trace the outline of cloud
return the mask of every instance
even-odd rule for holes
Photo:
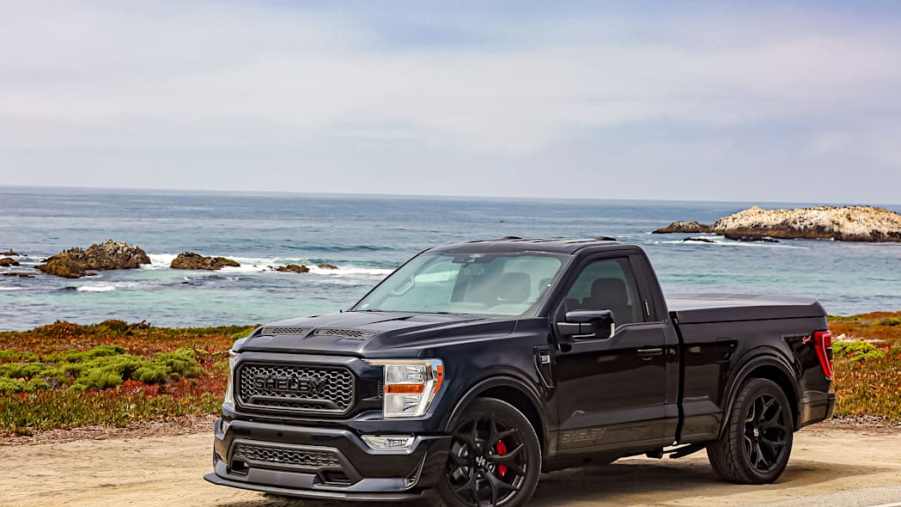
[[[614,197],[664,197],[671,187],[648,187],[648,181],[707,180],[683,188],[690,197],[706,197],[697,189],[742,180],[745,171],[773,178],[791,171],[809,177],[817,167],[834,170],[835,146],[842,145],[843,161],[901,173],[897,152],[887,136],[897,134],[901,113],[893,102],[901,81],[901,33],[896,18],[848,21],[824,7],[801,12],[772,7],[732,13],[708,9],[695,12],[599,12],[588,6],[556,13],[537,3],[529,12],[480,11],[477,3],[466,14],[429,15],[428,9],[409,4],[395,18],[359,3],[342,12],[325,8],[300,9],[289,3],[178,3],[136,7],[120,3],[28,3],[16,5],[0,24],[0,151],[10,163],[0,167],[6,181],[30,184],[93,184],[178,187],[215,184],[218,188],[247,188],[246,170],[265,176],[252,189],[278,189],[286,183],[305,190],[542,195],[543,190],[563,195],[573,191],[566,185],[537,186],[508,180],[512,171],[539,177],[543,170],[604,183]],[[866,146],[832,140],[877,113],[883,121],[868,130]],[[860,186],[828,187],[816,195],[881,199],[889,195]],[[790,193],[751,183],[748,198],[792,198]],[[426,172],[447,186],[439,189],[410,177]],[[155,179],[122,175],[129,166],[154,172]],[[335,189],[316,181],[323,171],[344,185]],[[490,189],[455,180],[454,175],[482,178]],[[741,191],[729,190],[723,198],[741,198]]]

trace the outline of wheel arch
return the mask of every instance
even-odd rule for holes
[[[788,399],[792,409],[793,423],[794,430],[798,430],[800,403],[800,394],[797,379],[790,364],[783,357],[772,351],[764,351],[747,360],[739,370],[730,383],[726,391],[727,395],[727,403],[724,409],[724,415],[719,432],[720,437],[728,426],[734,403],[740,389],[748,379],[755,378],[769,379],[779,385]]]
[[[457,419],[474,400],[487,397],[499,399],[509,403],[522,412],[532,424],[539,439],[544,455],[548,441],[548,422],[540,395],[535,388],[520,380],[509,376],[496,376],[479,381],[466,392],[456,404],[444,423],[445,432],[451,432]]]

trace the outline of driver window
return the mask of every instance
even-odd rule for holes
[[[642,321],[641,303],[635,280],[627,258],[597,260],[585,266],[568,292],[564,302],[566,311],[579,310],[612,310],[617,325]]]

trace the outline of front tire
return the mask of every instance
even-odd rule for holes
[[[774,482],[783,472],[788,462],[792,448],[794,423],[792,410],[787,397],[779,385],[769,379],[753,378],[745,383],[739,392],[731,411],[728,425],[720,439],[707,447],[708,458],[717,475],[727,481],[746,484],[762,484]]]
[[[541,466],[541,453],[540,442],[532,425],[526,416],[511,404],[494,398],[481,398],[475,400],[453,425],[453,438],[444,476],[439,483],[438,491],[442,499],[449,507],[479,507],[485,505],[500,507],[517,507],[525,505],[533,495],[538,482]]]

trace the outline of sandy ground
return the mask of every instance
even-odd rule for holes
[[[793,456],[788,469],[777,484],[765,486],[739,486],[719,482],[714,477],[703,452],[680,460],[624,459],[608,466],[566,470],[544,475],[532,506],[642,505],[757,505],[864,506],[887,505],[901,502],[901,431],[816,428],[797,433]],[[213,486],[200,478],[209,469],[211,434],[205,432],[164,436],[149,436],[5,446],[0,447],[0,462],[5,463],[0,478],[0,505],[32,506],[47,505],[157,506],[162,505],[223,506],[238,507],[338,505],[313,502],[289,502],[255,493]]]

